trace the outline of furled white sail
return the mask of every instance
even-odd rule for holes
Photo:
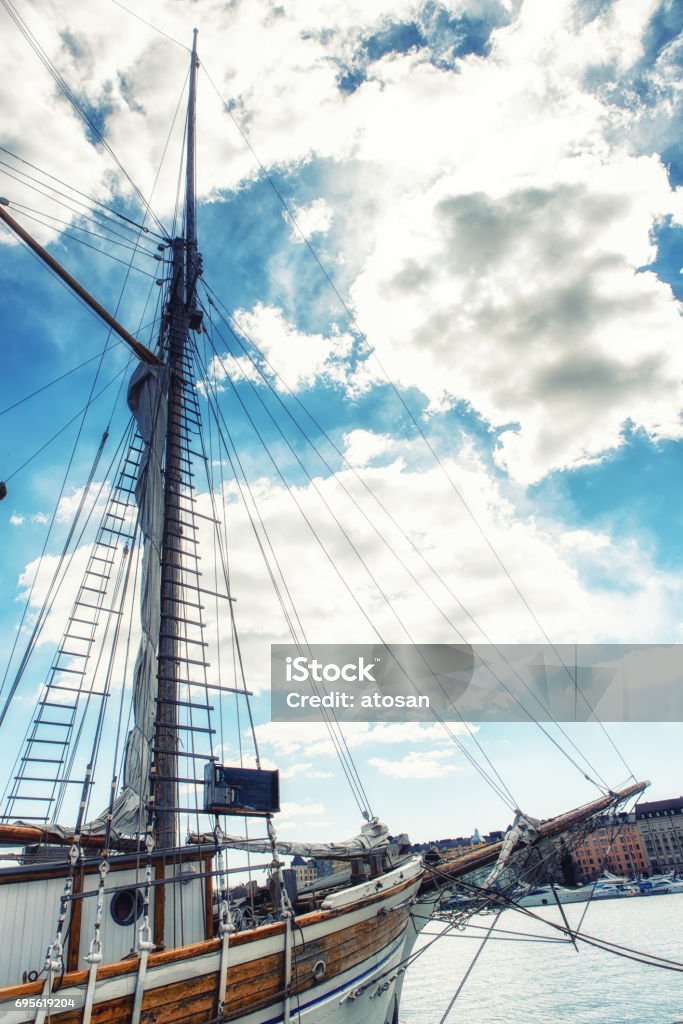
[[[127,739],[123,775],[123,788],[114,805],[112,828],[119,834],[132,834],[144,830],[145,824],[143,808],[149,797],[149,774],[156,705],[155,701],[157,684],[156,658],[161,612],[161,549],[163,538],[163,456],[167,422],[168,368],[140,364],[129,381],[128,404],[135,417],[139,432],[145,446],[139,469],[136,490],[144,547],[141,571],[141,637],[134,672],[133,708],[134,716],[133,726]]]
[[[128,390],[128,404],[135,418],[144,447],[136,484],[136,496],[144,545],[141,569],[141,605],[140,609],[141,637],[133,675],[133,725],[127,738],[123,772],[123,786],[114,804],[112,826],[114,832],[120,835],[133,835],[144,830],[146,825],[144,808],[149,798],[149,775],[156,706],[157,672],[157,649],[161,612],[161,549],[163,538],[163,459],[167,420],[169,375],[167,366],[152,366],[141,363],[132,375]],[[102,814],[83,831],[104,832],[106,815]]]
[[[389,831],[385,824],[375,818],[362,826],[360,834],[344,841],[329,843],[319,843],[275,840],[274,851],[280,854],[325,859],[345,859],[363,855],[388,845]],[[238,849],[256,853],[270,853],[273,847],[268,839],[250,839],[243,836],[229,835],[219,830],[215,833],[190,834],[189,841],[195,843],[217,843],[222,848]]]

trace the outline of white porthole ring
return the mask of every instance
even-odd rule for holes
[[[323,960],[319,960],[315,962],[312,968],[312,972],[313,978],[317,981],[322,980],[326,973],[326,964]]]

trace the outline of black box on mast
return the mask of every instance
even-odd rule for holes
[[[246,816],[262,816],[280,811],[279,796],[279,770],[264,770],[225,766],[210,762],[204,768],[204,809],[206,813]]]

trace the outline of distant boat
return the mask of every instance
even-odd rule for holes
[[[531,888],[519,897],[513,897],[515,904],[522,907],[537,907],[541,906],[572,903],[587,902],[591,897],[591,886],[582,886],[574,889],[557,885],[553,886],[548,884]]]
[[[639,890],[642,895],[671,894],[683,892],[683,880],[677,878],[674,872],[665,874],[653,875],[648,878],[640,879],[638,883]]]

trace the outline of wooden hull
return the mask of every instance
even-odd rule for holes
[[[293,1021],[309,1024],[361,1024],[392,1024],[397,997],[396,980],[391,974],[417,933],[409,924],[412,906],[423,876],[418,861],[413,861],[378,880],[344,891],[329,901],[330,907],[297,917],[292,933],[290,1000],[285,993],[285,925],[280,922],[230,936],[223,1020],[249,1024],[275,1024],[286,1019],[286,1003]],[[218,1016],[221,940],[214,939],[175,949],[149,954],[140,1019],[141,1024],[207,1024]],[[130,1024],[139,969],[138,957],[100,966],[92,1011],[92,1024]],[[68,972],[51,996],[64,1002],[53,1006],[49,1018],[52,1024],[81,1024],[87,984],[87,971]],[[0,1023],[27,1024],[36,1020],[36,1008],[22,1006],[22,1001],[42,997],[42,981],[0,989]]]

